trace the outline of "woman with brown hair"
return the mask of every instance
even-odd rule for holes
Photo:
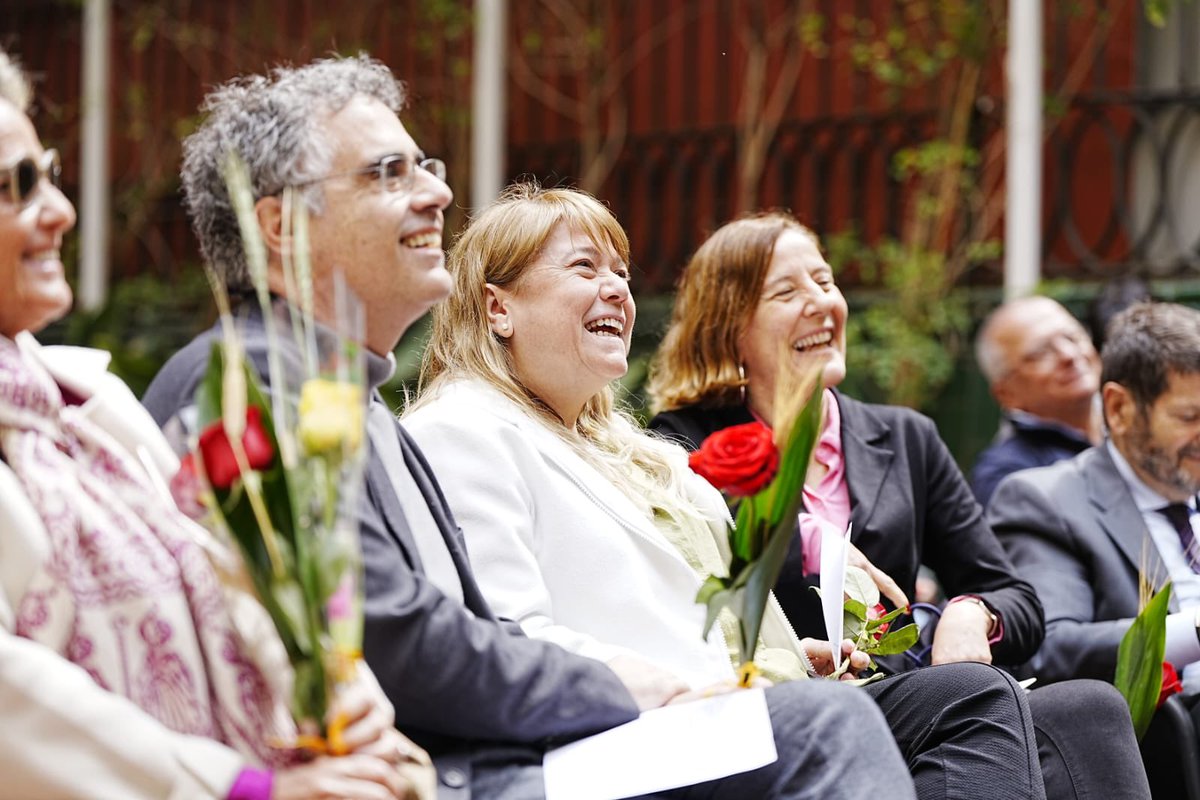
[[[951,597],[934,632],[931,664],[969,662],[1019,664],[1033,655],[1043,636],[1042,609],[1030,585],[1018,577],[931,420],[907,408],[861,403],[833,389],[845,378],[847,306],[814,234],[785,212],[768,212],[741,218],[718,229],[698,249],[682,274],[670,327],[652,365],[650,391],[656,412],[649,427],[692,450],[714,431],[755,420],[772,425],[776,377],[785,359],[824,362],[824,421],[804,487],[804,508],[775,592],[799,634],[820,637],[823,631],[818,601],[809,587],[817,584],[821,530],[846,531],[861,554],[912,597],[921,563],[931,566]],[[1148,789],[1124,701],[1106,683],[1077,681],[1033,692],[1030,699],[1049,798],[1082,796],[1145,797]],[[910,659],[892,657],[885,668],[900,672],[914,666]],[[1088,714],[1096,724],[1077,730],[1080,714]]]

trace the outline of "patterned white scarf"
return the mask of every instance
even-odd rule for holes
[[[0,455],[18,478],[49,539],[49,555],[36,569],[16,609],[16,633],[49,647],[88,672],[100,687],[128,698],[172,730],[222,741],[256,763],[280,765],[287,755],[269,745],[275,741],[290,741],[294,733],[284,702],[238,634],[225,603],[221,582],[198,541],[206,535],[155,490],[142,467],[110,435],[88,420],[82,408],[66,404],[55,380],[10,340],[0,336]]]

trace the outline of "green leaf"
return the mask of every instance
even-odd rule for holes
[[[861,621],[867,622],[867,615],[868,607],[863,603],[854,599],[846,599],[844,602],[844,612],[851,614]]]
[[[747,660],[753,659],[768,597],[779,577],[795,527],[796,519],[803,502],[802,488],[813,449],[820,429],[823,389],[819,380],[814,383],[811,393],[790,430],[780,461],[780,468],[772,484],[772,508],[769,519],[774,521],[765,528],[766,538],[761,553],[747,571],[743,613],[741,617],[747,649],[742,656]]]
[[[1162,670],[1166,633],[1165,622],[1168,610],[1171,585],[1169,581],[1152,599],[1137,617],[1121,640],[1118,652],[1114,683],[1128,703],[1136,735],[1140,740],[1146,732],[1155,711],[1162,684]]]
[[[873,619],[867,620],[867,628],[872,631],[883,624],[891,622],[898,617],[906,613],[909,610],[903,606],[890,612],[880,617]]]
[[[917,625],[910,624],[893,631],[889,631],[873,644],[869,644],[865,651],[872,655],[889,655],[902,653],[914,645],[919,640],[919,630]]]
[[[857,616],[848,610],[844,610],[843,617],[843,637],[851,640],[858,644],[861,637],[866,629],[864,619]]]
[[[822,418],[823,385],[819,379],[813,386],[807,401],[792,424],[785,444],[781,453],[779,469],[771,485],[771,505],[767,519],[772,531],[785,524],[790,534],[796,516],[802,504],[802,489],[815,444],[819,435]]]
[[[709,575],[703,583],[698,591],[695,602],[706,605],[706,617],[702,633],[702,638],[707,638],[712,627],[722,609],[730,605],[734,598],[734,592],[729,588],[730,582],[729,578],[713,575]]]
[[[874,582],[864,570],[853,566],[847,566],[845,576],[845,593],[852,599],[861,603],[869,609],[880,603],[880,593]]]
[[[198,432],[203,431],[214,421],[220,418],[221,400],[221,377],[223,365],[223,358],[219,341],[214,341],[205,373],[196,391],[195,399],[198,415]]]

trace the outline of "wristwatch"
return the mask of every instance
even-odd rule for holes
[[[998,627],[999,622],[999,618],[981,598],[973,595],[960,595],[950,600],[948,605],[960,602],[967,602],[975,604],[982,609],[987,617],[989,623],[987,633],[990,640],[994,637]],[[1197,622],[1200,626],[1200,615],[1197,615]],[[1200,627],[1198,627],[1198,635],[1200,635]]]

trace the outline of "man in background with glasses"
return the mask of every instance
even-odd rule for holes
[[[976,339],[976,360],[1004,414],[1006,431],[978,457],[971,474],[971,487],[979,503],[986,507],[997,485],[1007,475],[1018,470],[1044,466],[1072,457],[1099,441],[1100,425],[1098,401],[1100,361],[1087,330],[1061,304],[1047,297],[1035,296],[1009,301],[995,310],[984,322]]]
[[[572,654],[554,644],[526,638],[515,624],[496,619],[472,576],[465,545],[422,454],[375,392],[368,413],[367,491],[358,516],[366,576],[364,656],[396,709],[397,726],[430,751],[437,763],[442,797],[527,798],[543,796],[541,757],[548,742],[575,739],[636,718],[641,708],[660,706],[672,695],[657,676]],[[186,202],[204,259],[219,273],[231,295],[246,295],[252,288],[238,226],[224,183],[222,165],[232,149],[248,167],[257,220],[268,251],[269,286],[277,296],[289,297],[281,253],[288,246],[284,189],[298,188],[310,212],[309,233],[316,319],[328,323],[336,319],[334,277],[339,272],[364,306],[368,378],[372,390],[391,376],[396,364],[391,354],[405,330],[451,290],[442,249],[443,211],[452,200],[442,162],[424,156],[397,116],[403,105],[403,89],[384,65],[363,56],[275,70],[270,76],[239,79],[213,91],[203,105],[209,117],[184,144],[183,181]],[[667,797],[777,797],[872,796],[913,797],[912,783],[881,714],[865,694],[810,680],[778,688],[771,709],[779,760],[763,768],[668,793]],[[143,401],[160,426],[190,406],[220,331],[214,327],[176,354],[156,376]],[[254,303],[247,303],[241,335],[259,375],[268,376],[266,337]],[[872,769],[860,768],[863,742],[872,749]]]

